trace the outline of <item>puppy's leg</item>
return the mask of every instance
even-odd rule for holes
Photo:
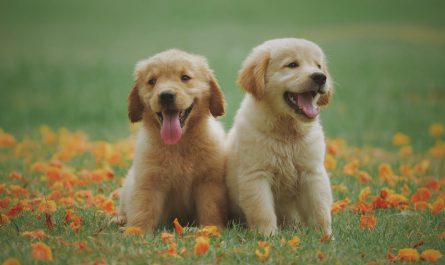
[[[198,185],[197,187],[195,196],[197,212],[197,217],[200,225],[215,225],[219,227],[219,228],[223,228],[225,223],[227,219],[228,209],[228,198],[226,186],[223,181],[217,181],[208,179]]]
[[[254,175],[256,176],[244,176],[240,179],[248,179],[248,181],[243,181],[243,183],[239,183],[239,203],[246,217],[248,224],[251,229],[256,229],[261,233],[268,236],[276,234],[277,226],[277,219],[274,206],[274,201],[272,191],[269,182],[262,176]]]
[[[310,226],[317,227],[317,226],[322,228],[326,234],[330,235],[332,233],[331,222],[331,215],[330,211],[332,203],[332,195],[329,178],[324,168],[316,174],[307,174],[300,184],[300,194],[297,202],[299,215],[301,216],[303,222]]]
[[[153,232],[159,223],[164,205],[165,202],[166,192],[157,185],[138,185],[140,186],[135,186],[134,191],[129,200],[127,206],[127,226],[136,226],[141,227],[145,231],[149,233]]]

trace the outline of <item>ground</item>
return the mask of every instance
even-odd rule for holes
[[[244,264],[262,262],[273,264],[312,263],[339,264],[379,264],[400,261],[407,256],[403,249],[421,254],[429,248],[445,253],[443,201],[445,197],[444,104],[445,21],[442,14],[445,5],[439,1],[298,1],[215,1],[157,2],[133,1],[111,4],[107,1],[56,2],[48,1],[4,1],[0,10],[0,93],[0,162],[0,238],[2,242],[0,261],[15,257],[23,264],[38,263],[38,257],[49,259],[50,248],[54,264],[75,264],[102,261],[110,263]],[[235,83],[236,75],[242,61],[252,48],[267,39],[290,36],[307,38],[320,44],[329,59],[329,69],[335,81],[336,91],[333,102],[320,114],[329,145],[326,165],[330,173],[336,203],[333,207],[334,240],[324,238],[319,232],[299,226],[282,230],[276,237],[265,238],[236,225],[221,232],[221,236],[205,235],[199,239],[198,250],[207,248],[205,238],[209,239],[209,250],[199,257],[195,250],[198,228],[186,228],[182,237],[171,227],[164,231],[174,235],[174,240],[160,238],[162,229],[152,236],[121,234],[116,226],[107,224],[118,203],[116,192],[131,162],[134,126],[130,126],[126,116],[126,100],[131,88],[133,67],[137,61],[165,49],[174,47],[205,55],[216,74],[227,100],[227,112],[222,121],[228,130],[243,94]]]

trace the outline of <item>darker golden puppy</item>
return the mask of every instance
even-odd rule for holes
[[[223,150],[224,132],[222,126],[214,118],[224,114],[224,98],[217,82],[205,59],[201,56],[191,54],[177,50],[168,50],[140,62],[136,65],[134,86],[129,97],[128,107],[130,121],[135,122],[142,121],[143,125],[138,134],[134,161],[125,180],[121,193],[119,213],[119,219],[127,223],[127,226],[139,226],[151,233],[158,225],[169,223],[175,216],[183,222],[196,222],[202,225],[212,225],[223,226],[226,218],[227,194],[224,178],[224,163]]]

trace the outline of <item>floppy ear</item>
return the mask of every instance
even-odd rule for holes
[[[221,89],[220,89],[219,85],[216,80],[212,74],[210,74],[210,94],[211,92],[209,103],[209,108],[211,113],[214,117],[218,117],[223,115],[225,111],[224,107],[225,103],[224,96]]]
[[[334,89],[331,79],[330,75],[328,74],[327,73],[328,79],[328,81],[326,85],[326,93],[321,95],[317,102],[317,105],[320,106],[324,106],[328,105],[333,95]]]
[[[128,98],[128,116],[131,122],[137,122],[141,120],[142,120],[142,116],[144,108],[138,93],[138,88],[136,83],[135,81],[135,85],[134,85]]]
[[[239,73],[238,80],[238,84],[247,92],[252,94],[255,98],[259,100],[263,97],[265,89],[265,82],[266,84],[265,76],[270,57],[269,53],[262,51],[255,51],[251,54],[250,54],[244,62],[242,67]]]

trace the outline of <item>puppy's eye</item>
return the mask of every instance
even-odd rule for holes
[[[182,81],[187,81],[191,79],[191,77],[187,75],[182,75],[181,78]]]
[[[321,69],[321,65],[318,63],[316,64],[319,69]]]
[[[292,62],[288,64],[287,67],[290,68],[296,68],[300,65],[296,62]]]
[[[150,79],[148,82],[148,84],[153,85],[157,84],[156,83],[156,79]]]

